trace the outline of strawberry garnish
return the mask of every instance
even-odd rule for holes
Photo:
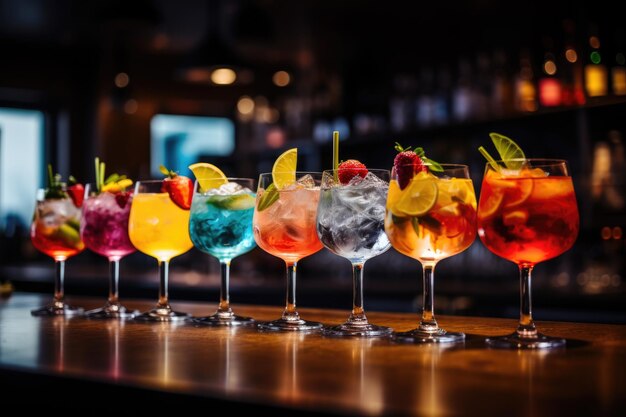
[[[166,192],[169,194],[172,201],[181,208],[185,210],[190,210],[193,191],[193,181],[187,177],[179,175],[175,172],[168,169],[161,165],[160,170],[163,174],[167,176],[163,181],[162,192]]]
[[[69,185],[66,190],[68,194],[72,200],[75,206],[78,208],[82,207],[84,196],[85,190],[83,184],[78,183],[74,177],[70,176],[68,179]]]
[[[407,186],[413,177],[415,175],[420,172],[427,172],[429,169],[436,172],[442,171],[442,167],[436,162],[426,157],[423,148],[419,147],[414,150],[416,151],[411,150],[411,147],[403,148],[400,144],[396,142],[395,149],[399,152],[394,159],[394,166],[399,186],[402,190]]]
[[[62,177],[59,173],[54,174],[52,167],[49,163],[48,168],[49,183],[45,193],[45,199],[61,199],[69,197],[72,199],[74,205],[79,208],[82,206],[84,195],[84,186],[76,181],[74,177],[70,175],[68,179],[70,185],[68,186],[62,181]]]
[[[368,171],[365,165],[359,161],[354,159],[350,159],[339,164],[337,171],[338,177],[341,184],[348,184],[353,177],[359,176],[364,179],[368,172]]]

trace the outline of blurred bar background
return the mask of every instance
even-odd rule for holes
[[[0,282],[10,281],[17,290],[52,292],[53,262],[32,247],[28,234],[37,187],[44,185],[47,162],[65,177],[72,174],[82,182],[94,181],[93,158],[98,156],[107,162],[107,171],[125,173],[134,179],[159,178],[160,163],[189,176],[188,165],[197,161],[215,163],[230,176],[258,178],[286,148],[299,147],[299,170],[319,170],[331,168],[333,129],[341,133],[341,159],[356,158],[373,168],[391,168],[394,142],[424,147],[435,161],[469,164],[478,196],[485,161],[476,149],[489,143],[489,131],[513,137],[531,157],[560,157],[569,160],[581,213],[581,232],[575,246],[562,256],[536,266],[534,277],[535,316],[539,319],[626,323],[625,249],[626,199],[624,140],[626,125],[626,20],[610,1],[530,1],[515,3],[480,0],[461,2],[420,2],[353,0],[176,0],[93,0],[0,0]],[[439,263],[435,303],[440,314],[516,317],[518,310],[518,267],[491,254],[478,239],[468,251]],[[369,310],[416,311],[422,298],[420,264],[392,250],[368,262],[365,272],[366,303]],[[351,268],[347,261],[323,250],[299,263],[298,300],[301,306],[351,308]],[[284,263],[257,248],[233,262],[231,291],[232,303],[283,305]],[[212,310],[218,301],[219,266],[216,260],[194,249],[172,262],[171,300],[206,300]],[[107,262],[87,250],[67,262],[66,294],[107,295]],[[154,299],[158,281],[154,260],[137,252],[121,262],[121,296]]]

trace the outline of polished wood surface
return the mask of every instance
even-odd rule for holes
[[[82,318],[34,318],[28,311],[50,300],[48,295],[15,294],[0,302],[0,378],[6,385],[8,376],[29,375],[32,381],[52,376],[59,385],[65,380],[117,389],[119,394],[149,390],[178,399],[182,405],[189,399],[224,402],[235,408],[243,403],[263,412],[263,407],[273,407],[281,412],[360,415],[471,416],[600,416],[623,415],[626,411],[626,326],[615,325],[542,322],[538,325],[545,334],[568,338],[568,347],[558,351],[523,351],[491,350],[484,347],[484,337],[512,332],[515,320],[461,317],[440,317],[440,324],[449,331],[465,331],[469,337],[464,345],[447,347],[397,344],[387,340],[325,338],[317,334],[264,333],[248,328],[215,328],[181,325],[89,320]],[[416,327],[417,315],[369,312],[370,321],[402,331]],[[300,308],[303,318],[331,324],[342,322],[347,316],[347,311],[329,311]],[[278,318],[281,307],[235,306],[235,312],[262,320]],[[199,315],[212,313],[216,305],[172,302],[176,309]],[[73,303],[88,308],[100,307],[104,300],[91,298],[69,298]],[[128,301],[126,305],[143,310],[153,307],[151,301]],[[64,395],[64,401],[72,401],[72,395]]]

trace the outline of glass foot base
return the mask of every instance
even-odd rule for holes
[[[200,317],[194,317],[189,320],[193,323],[201,325],[210,326],[234,326],[251,325],[256,323],[254,319],[249,317],[238,316],[233,314],[227,315],[220,315],[218,312],[210,316]]]
[[[509,335],[497,337],[491,337],[486,339],[486,343],[490,348],[513,349],[541,349],[560,348],[566,346],[566,339],[549,337],[539,333],[538,332],[536,337],[521,337],[517,332]]]
[[[464,342],[465,338],[465,333],[447,332],[442,329],[432,332],[425,331],[418,328],[407,332],[399,332],[394,335],[394,340],[405,343],[417,343],[415,344],[424,343],[455,343]]]
[[[339,337],[385,337],[389,336],[393,333],[393,329],[389,327],[375,325],[368,323],[353,323],[347,322],[340,325],[331,327],[325,327],[322,331],[324,336]]]
[[[172,309],[158,308],[158,307],[134,317],[134,320],[138,321],[147,322],[176,322],[186,320],[191,316],[187,313],[173,311]]]
[[[111,306],[108,306],[85,312],[85,317],[91,319],[117,319],[119,320],[132,319],[140,313],[136,310],[129,310],[123,306],[119,305],[112,309]]]
[[[323,327],[322,323],[310,321],[306,321],[301,319],[297,320],[286,320],[281,318],[270,322],[260,323],[257,326],[259,330],[270,331],[290,331],[295,332],[318,331]]]
[[[68,317],[82,315],[84,312],[84,308],[72,306],[64,303],[54,303],[31,311],[31,316],[64,316]]]

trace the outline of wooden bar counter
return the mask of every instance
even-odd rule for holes
[[[438,319],[447,330],[467,332],[467,342],[459,346],[405,345],[386,340],[325,338],[318,334],[263,333],[251,328],[217,328],[164,324],[31,317],[30,310],[48,301],[51,296],[19,293],[0,301],[0,406],[14,402],[26,410],[34,408],[73,411],[81,415],[117,410],[123,415],[153,411],[180,416],[179,410],[200,405],[208,414],[224,407],[233,415],[251,411],[258,415],[347,415],[484,416],[601,416],[626,415],[626,325],[538,322],[542,332],[568,339],[568,347],[558,351],[487,350],[484,337],[512,332],[516,320],[443,316]],[[370,321],[402,331],[416,327],[417,315],[369,312]],[[303,318],[331,324],[343,322],[349,311],[299,309]],[[233,305],[237,313],[265,321],[279,317],[282,308]],[[186,303],[173,301],[175,309],[205,316],[215,310],[215,303]],[[104,299],[68,298],[73,304],[88,308],[100,307]],[[126,301],[127,306],[146,311],[153,303],[147,301]],[[33,400],[26,402],[19,399],[20,392]]]

